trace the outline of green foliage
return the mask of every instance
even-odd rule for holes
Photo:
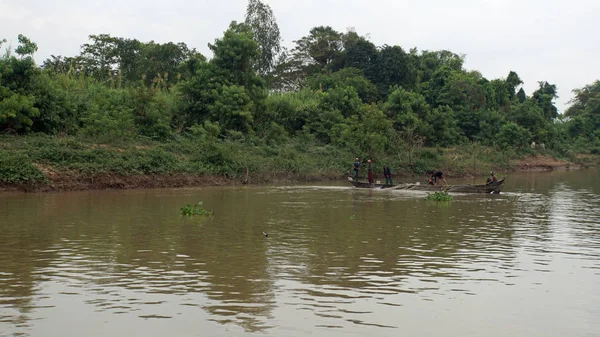
[[[386,114],[394,123],[394,128],[405,133],[410,133],[414,132],[418,135],[424,136],[428,133],[426,129],[430,126],[426,123],[430,118],[430,107],[423,96],[417,93],[407,91],[402,88],[396,88],[389,96],[387,101],[383,107]]]
[[[206,210],[202,207],[203,203],[202,201],[201,201],[194,205],[192,205],[188,204],[184,205],[179,208],[179,214],[183,216],[193,216],[197,215],[204,216],[212,216],[215,212]]]
[[[565,113],[566,116],[571,117],[585,116],[596,115],[600,115],[600,80],[596,80],[593,84],[586,86],[582,88],[573,90],[574,95],[575,93],[575,98],[571,101],[572,105]]]
[[[21,95],[14,92],[10,91],[5,87],[0,86],[0,126],[6,129],[12,129],[16,131],[29,130],[33,123],[33,119],[41,114],[39,111],[34,105],[35,97],[30,95]]]
[[[348,31],[344,37],[344,56],[345,69],[350,68],[357,68],[364,72],[370,72],[375,63],[374,61],[378,54],[377,47],[365,37],[359,35],[354,31]]]
[[[15,50],[16,54],[20,55],[22,59],[26,56],[32,57],[34,53],[38,50],[37,44],[33,42],[28,38],[25,36],[19,33],[18,37],[18,41],[19,45],[18,46]]]
[[[528,130],[514,122],[509,122],[502,126],[499,133],[498,133],[496,141],[499,146],[504,148],[508,147],[517,148],[524,148],[528,145],[531,138],[531,134]]]
[[[281,45],[282,37],[281,39],[279,28],[273,13],[269,5],[264,3],[259,0],[249,0],[246,13],[245,24],[250,27],[254,38],[258,45],[259,55],[255,62],[254,66],[257,72],[263,76],[265,76],[272,71],[275,65],[276,58],[282,49]]]
[[[427,141],[428,144],[434,144],[438,146],[447,147],[460,142],[463,141],[462,132],[458,126],[456,116],[453,110],[447,106],[441,106],[431,110],[431,112],[428,118],[430,128],[429,129]]]
[[[364,76],[361,70],[354,68],[346,68],[331,74],[320,74],[309,77],[307,81],[312,90],[320,90],[327,91],[333,89],[350,89],[355,91],[360,99],[365,103],[375,103],[379,98],[377,87]]]
[[[36,117],[40,116],[40,111],[35,105],[36,98],[32,93],[32,83],[34,79],[39,72],[34,63],[31,57],[23,58],[26,55],[32,54],[37,48],[33,42],[29,41],[26,37],[19,35],[19,41],[20,45],[17,49],[22,58],[20,59],[7,55],[0,58],[0,131],[6,129],[16,131],[29,131]]]
[[[176,105],[175,97],[167,91],[155,88],[140,85],[140,86],[130,88],[129,94],[130,98],[130,103],[134,108],[134,123],[140,135],[153,139],[164,140],[168,138],[172,132],[171,127],[171,122],[175,113]]]
[[[159,44],[152,41],[145,43],[137,40],[118,37],[113,37],[108,34],[89,35],[90,42],[82,46],[80,55],[73,57],[52,56],[43,63],[43,68],[56,72],[64,73],[74,71],[91,77],[99,81],[110,85],[135,84],[142,80],[146,85],[157,84],[168,87],[176,83],[183,77],[189,74],[189,67],[199,61],[205,61],[204,57],[193,49],[191,50],[183,43],[171,43]]]
[[[270,94],[266,100],[267,118],[283,126],[290,134],[294,134],[303,131],[306,126],[318,118],[320,110],[320,98],[318,94],[308,90],[301,90],[303,91],[284,94]]]
[[[372,65],[367,70],[368,77],[377,85],[381,94],[386,95],[390,86],[400,86],[409,88],[415,84],[415,70],[410,63],[409,57],[400,46],[390,46],[384,45],[373,57]]]
[[[527,100],[524,102],[516,105],[509,113],[509,119],[518,125],[528,130],[531,134],[529,141],[542,142],[547,141],[547,134],[549,130],[549,121],[545,119],[543,109],[536,104],[534,100]]]
[[[343,117],[348,118],[358,113],[359,108],[361,105],[361,101],[355,89],[351,87],[339,88],[333,88],[325,92],[320,95],[320,109],[327,111],[338,111]]]
[[[517,101],[521,103],[523,103],[527,98],[527,97],[523,88],[521,88],[517,94]]]
[[[42,182],[46,179],[41,171],[35,166],[33,164],[31,160],[26,154],[19,152],[15,152],[3,150],[0,150],[0,182],[14,184],[31,183]]]
[[[341,136],[339,140],[340,145],[350,149],[354,153],[362,153],[373,159],[381,157],[386,149],[391,145],[390,140],[394,132],[391,121],[388,120],[383,112],[373,105],[365,105],[362,109],[361,114],[357,116],[352,116],[347,123],[342,127]]]
[[[554,104],[554,99],[558,97],[556,85],[549,84],[548,82],[543,81],[539,82],[539,89],[533,93],[532,98],[538,105],[543,110],[543,114],[546,119],[549,120],[555,119],[558,115],[558,110]]]
[[[245,132],[251,131],[253,123],[265,124],[264,115],[265,99],[267,95],[265,81],[254,72],[252,65],[258,55],[258,47],[248,26],[232,22],[222,39],[217,39],[214,44],[209,45],[214,54],[214,58],[208,63],[200,64],[195,73],[188,81],[184,81],[178,89],[180,97],[180,112],[176,117],[175,122],[179,129],[202,123],[207,120],[220,123],[227,130]]]
[[[252,128],[253,117],[251,112],[252,108],[252,103],[251,99],[246,92],[243,87],[234,85],[222,87],[219,97],[213,104],[209,106],[209,110],[212,120],[216,120],[221,125],[225,126],[226,129],[246,132],[250,132]]]
[[[435,191],[437,192],[427,194],[426,200],[431,201],[443,202],[443,201],[447,202],[452,200],[452,196],[447,193],[449,192],[445,191]]]
[[[600,133],[596,130],[600,129],[600,81],[596,80],[593,84],[574,90],[575,98],[571,101],[572,105],[564,114],[570,118],[565,124],[565,129],[570,139],[575,139],[574,146],[575,149],[589,153],[595,153],[599,152],[600,138]]]
[[[600,143],[600,81],[576,90],[572,106],[562,117],[554,104],[557,86],[542,81],[530,97],[525,94],[519,74],[510,71],[505,78],[487,79],[480,72],[463,70],[464,56],[445,50],[408,50],[396,45],[377,46],[353,30],[339,32],[328,26],[314,27],[288,51],[281,49],[281,37],[272,9],[260,0],[249,0],[245,23],[232,22],[222,36],[209,45],[214,57],[208,61],[200,54],[181,43],[146,42],[103,34],[91,35],[76,56],[52,56],[39,68],[31,58],[38,45],[20,34],[15,58],[10,51],[0,58],[0,133],[39,133],[61,137],[35,138],[39,147],[24,146],[31,161],[90,173],[147,174],[165,172],[189,172],[239,177],[247,171],[281,175],[319,170],[339,173],[347,170],[347,158],[361,157],[384,158],[396,167],[413,172],[424,172],[443,165],[466,173],[468,166],[451,161],[432,147],[464,148],[474,143],[489,147],[498,157],[478,152],[472,169],[493,159],[506,163],[519,153],[528,152],[530,142],[544,143],[547,152],[573,157],[580,152],[599,152]],[[57,140],[63,138],[78,143],[79,148]]]
[[[309,35],[303,37],[295,42],[296,46],[293,51],[295,58],[301,61],[305,64],[305,73],[310,75],[324,69],[330,68],[331,69],[336,67],[341,58],[343,47],[343,34],[336,31],[329,26],[319,26],[311,29]]]

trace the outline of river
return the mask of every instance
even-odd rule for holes
[[[265,186],[214,187],[182,189],[122,190],[24,194],[0,193],[0,336],[62,337],[149,336],[439,336],[476,337],[534,336],[547,337],[600,336],[600,172],[593,170],[584,171],[510,174],[501,195],[454,195],[452,202],[438,203],[424,200],[424,192],[355,189],[346,182]],[[213,217],[182,217],[177,212],[181,205],[201,202],[215,213]]]

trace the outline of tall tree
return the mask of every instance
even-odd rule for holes
[[[344,67],[358,68],[366,72],[372,65],[378,53],[376,46],[366,38],[357,34],[354,30],[349,30],[345,35],[343,40],[344,56]]]
[[[250,28],[254,35],[254,38],[258,45],[259,55],[256,60],[254,66],[258,73],[264,77],[274,69],[277,56],[282,52],[280,31],[276,19],[270,6],[258,0],[249,0],[247,8],[245,22]]]
[[[595,114],[600,116],[600,80],[596,80],[593,84],[585,86],[579,89],[574,89],[573,92],[575,96],[570,102],[572,105],[566,110],[565,115],[570,117],[574,117],[589,114]]]
[[[519,85],[523,84],[523,82],[515,71],[510,71],[507,77],[506,81],[508,88],[509,99],[511,100],[515,97],[516,93],[516,89]]]
[[[111,36],[106,34],[90,35],[90,42],[83,45],[80,55],[74,58],[53,57],[44,62],[44,68],[49,68],[61,72],[65,69],[69,70],[75,68],[96,79],[105,82],[109,82],[118,78],[124,80],[125,84],[137,83],[143,81],[146,85],[157,84],[173,85],[181,79],[182,74],[189,74],[187,62],[194,59],[204,62],[204,57],[193,49],[189,49],[185,43],[176,43],[170,42],[163,44],[156,43],[152,41],[145,43],[138,40]]]
[[[301,38],[300,40],[295,41],[296,45],[293,51],[296,58],[302,60],[305,66],[316,65],[319,70],[324,68],[331,67],[336,61],[340,61],[343,49],[343,35],[329,26],[320,26],[312,28],[309,35]]]
[[[32,57],[34,53],[38,50],[37,44],[25,36],[21,34],[18,35],[18,40],[19,44],[15,51],[21,58],[22,59],[27,56]]]
[[[362,71],[355,68],[347,67],[334,73],[320,74],[311,77],[306,81],[312,90],[319,90],[326,91],[332,88],[341,87],[353,87],[363,102],[368,103],[375,103],[379,98],[377,87],[371,82],[365,78]]]
[[[575,96],[570,102],[572,105],[566,110],[565,115],[571,118],[567,127],[569,133],[572,138],[584,139],[584,145],[595,144],[595,149],[592,149],[593,152],[600,153],[600,81],[597,80],[592,84],[579,89],[572,90]]]
[[[523,103],[527,98],[526,94],[523,88],[520,88],[516,95],[517,100],[521,103]]]
[[[246,89],[251,97],[255,96],[251,93],[258,87],[262,90],[264,84],[262,80],[256,76],[253,65],[259,56],[258,44],[253,40],[253,34],[247,25],[243,23],[238,23],[234,21],[230,24],[229,28],[221,39],[217,39],[214,44],[208,45],[214,55],[210,62],[221,69],[232,83],[242,86]]]
[[[555,119],[558,115],[558,110],[554,104],[554,99],[558,98],[556,85],[551,84],[545,81],[541,81],[539,84],[539,89],[534,92],[531,98],[542,108],[544,116],[547,120]]]
[[[32,83],[39,72],[32,58],[33,54],[37,49],[37,45],[26,37],[20,34],[18,37],[19,44],[15,52],[20,56],[20,60],[10,55],[10,51],[7,51],[6,55],[0,57],[0,131],[9,129],[13,131],[28,131],[32,125],[34,119],[40,115],[40,111],[35,105],[36,98],[32,93]]]
[[[190,126],[196,123],[201,124],[208,120],[219,123],[226,128],[222,131],[232,130],[244,132],[251,131],[253,123],[262,123],[266,94],[267,96],[265,81],[257,75],[252,65],[258,55],[257,45],[248,26],[234,21],[221,39],[217,39],[214,44],[209,44],[209,48],[213,51],[214,56],[209,63],[201,63],[193,76],[182,83],[179,91],[182,99],[181,111],[177,121],[180,127]]]
[[[372,62],[372,66],[367,73],[367,77],[377,85],[382,95],[387,95],[390,87],[398,85],[408,89],[411,88],[414,81],[414,74],[409,66],[409,62],[408,57],[404,50],[399,46],[393,46],[383,45],[375,56]]]
[[[116,51],[117,49],[117,39],[107,34],[101,34],[99,35],[90,35],[89,38],[92,43],[87,43],[82,46],[82,50],[80,56],[80,60],[84,67],[87,74],[101,81],[108,81],[118,74],[118,64]]]
[[[464,55],[459,55],[446,50],[436,51],[430,51],[424,50],[418,55],[416,49],[412,49],[410,53],[414,66],[416,69],[418,82],[426,82],[430,80],[438,69],[445,66],[455,71],[461,71],[464,63]]]

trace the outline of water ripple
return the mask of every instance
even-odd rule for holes
[[[244,189],[232,188],[153,194],[126,192],[80,194],[72,198],[51,196],[39,202],[42,213],[29,217],[14,213],[2,227],[4,236],[0,240],[0,334],[43,336],[45,332],[74,337],[62,324],[69,321],[104,322],[120,335],[155,334],[164,326],[163,334],[185,335],[201,330],[220,337],[235,331],[263,335],[303,336],[322,329],[332,336],[357,335],[396,336],[399,328],[411,335],[426,335],[425,326],[444,336],[444,321],[456,322],[468,315],[481,321],[480,330],[493,325],[486,313],[505,322],[511,321],[512,335],[524,335],[529,328],[514,317],[537,316],[529,322],[544,336],[560,336],[561,327],[552,325],[560,311],[571,326],[581,327],[574,337],[600,327],[592,318],[600,314],[597,278],[600,274],[600,197],[591,190],[560,181],[546,191],[527,190],[493,196],[457,195],[451,204],[441,205],[424,202],[422,194],[311,186]],[[182,219],[171,213],[191,195],[215,207],[215,218],[201,221]],[[451,325],[451,335],[469,335],[468,331]],[[91,202],[104,204],[105,212],[89,206]],[[441,328],[436,328],[431,317],[439,319]],[[566,310],[553,308],[554,300]],[[181,327],[187,322],[194,322],[195,326]],[[90,330],[90,336],[101,336]],[[27,205],[27,197],[19,202]]]

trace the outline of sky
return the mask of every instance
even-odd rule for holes
[[[479,71],[488,79],[505,78],[510,71],[515,71],[525,83],[523,87],[529,96],[538,86],[538,81],[545,81],[558,86],[557,108],[563,112],[572,96],[572,90],[590,84],[600,78],[600,36],[597,21],[600,17],[600,0],[338,0],[262,0],[271,6],[277,19],[285,46],[292,47],[294,41],[306,35],[313,26],[326,25],[343,32],[352,27],[361,35],[367,35],[375,45],[399,45],[407,51],[415,46],[418,50],[448,50],[466,56],[465,69]],[[88,35],[105,33],[114,36],[161,43],[182,42],[211,58],[207,44],[222,36],[232,20],[243,21],[247,0],[174,0],[168,1],[146,0],[0,0],[0,39],[5,38],[16,48],[18,34],[23,34],[38,44],[39,49],[34,58],[40,63],[51,55],[75,56],[79,53],[81,45],[88,42]]]

